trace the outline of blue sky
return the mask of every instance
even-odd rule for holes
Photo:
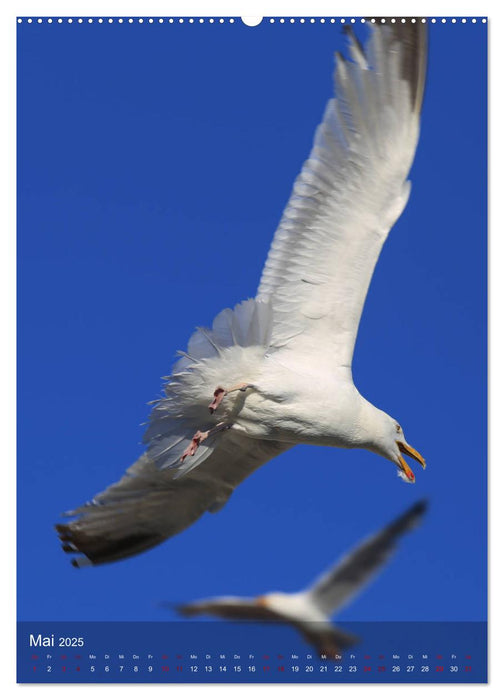
[[[384,574],[340,616],[347,620],[485,620],[486,514],[486,316],[486,25],[431,25],[428,73],[420,142],[411,176],[413,187],[409,204],[391,233],[378,263],[364,310],[354,358],[354,378],[362,394],[399,420],[409,441],[427,458],[428,468],[411,487],[397,479],[393,465],[369,453],[300,446],[249,477],[219,514],[207,515],[187,531],[144,555],[106,566],[76,572],[59,548],[53,526],[62,511],[78,505],[118,478],[139,453],[148,400],[156,397],[178,349],[183,349],[195,325],[209,324],[218,311],[254,294],[269,244],[332,88],[333,53],[346,45],[339,25],[262,25],[254,29],[231,25],[22,25],[18,27],[19,414],[18,481],[19,619],[27,620],[170,620],[157,603],[232,593],[248,595],[303,587],[338,556],[421,497],[430,498],[430,510],[422,527],[407,537]]]

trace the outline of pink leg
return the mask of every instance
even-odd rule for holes
[[[227,424],[223,423],[218,423],[215,427],[209,430],[202,432],[198,430],[193,436],[189,445],[181,456],[180,461],[184,462],[185,458],[189,456],[194,456],[200,444],[210,436],[214,434],[228,429],[232,427],[231,424]]]
[[[190,443],[180,458],[182,463],[186,457],[190,456],[194,456],[201,442],[208,437],[209,431],[201,432],[202,431],[197,431],[192,438]]]
[[[229,389],[225,389],[222,387],[217,387],[213,395],[214,397],[208,408],[212,414],[215,412],[226,395],[235,391],[240,391],[244,392],[249,388],[253,388],[253,385],[246,383],[242,383],[232,387]]]
[[[222,401],[227,392],[223,387],[217,387],[213,394],[214,398],[208,407],[212,414],[215,412]]]

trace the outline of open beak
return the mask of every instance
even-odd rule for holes
[[[421,454],[408,444],[398,441],[397,442],[400,452],[414,459],[425,469],[426,465],[425,459],[421,455]],[[405,476],[407,480],[411,482],[415,482],[415,476],[413,472],[408,465],[403,457],[399,456],[400,463],[400,467]]]

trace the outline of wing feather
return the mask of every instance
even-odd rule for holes
[[[122,559],[152,547],[187,528],[205,512],[215,512],[224,506],[235,487],[257,468],[288,448],[289,444],[255,440],[233,429],[214,433],[200,444],[194,456],[182,458],[196,431],[214,429],[221,418],[209,415],[208,402],[211,394],[209,389],[224,381],[232,384],[250,374],[261,360],[268,345],[271,331],[271,311],[269,305],[253,300],[248,300],[218,314],[211,329],[199,328],[191,336],[187,353],[182,352],[164,388],[164,396],[155,401],[144,437],[148,450],[126,472],[123,477],[89,502],[66,515],[74,518],[70,523],[56,525],[65,550],[83,554],[84,558],[74,560],[75,565],[96,564]]]
[[[221,435],[214,448],[196,469],[179,478],[175,469],[160,469],[145,453],[130,467],[120,481],[110,486],[91,501],[66,515],[74,518],[70,523],[56,525],[64,550],[85,555],[72,561],[77,567],[115,561],[151,548],[185,529],[207,511],[214,512],[225,504],[236,487],[256,469],[288,448],[288,445],[269,441],[252,440],[240,433],[230,430]]]
[[[181,605],[177,607],[177,611],[182,615],[189,617],[200,615],[214,616],[229,620],[242,621],[283,621],[282,617],[266,607],[260,606],[252,599],[227,597],[197,601]]]
[[[365,52],[350,31],[351,62],[337,54],[335,74],[335,97],[329,101],[321,124],[316,131],[313,149],[294,185],[293,191],[273,240],[258,289],[257,300],[271,302],[273,313],[273,324],[270,350],[285,347],[285,352],[305,353],[324,362],[330,361],[333,366],[350,366],[363,305],[374,268],[387,234],[407,204],[410,186],[406,181],[413,159],[419,134],[419,117],[425,80],[426,26],[419,23],[372,26],[372,35]]]
[[[399,538],[418,524],[419,520],[427,508],[427,502],[420,501],[415,504],[402,515],[376,534],[366,540],[342,559],[328,572],[315,582],[308,593],[314,605],[329,617],[359,591],[378,571],[387,561],[394,551]]]

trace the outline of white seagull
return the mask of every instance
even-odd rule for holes
[[[420,501],[379,532],[363,541],[348,554],[340,559],[333,568],[325,573],[306,589],[296,593],[272,592],[256,598],[221,597],[197,601],[175,607],[183,616],[207,615],[238,621],[272,622],[288,624],[297,629],[309,644],[313,645],[319,654],[332,657],[360,640],[331,624],[331,617],[357,595],[385,564],[395,550],[397,541],[403,535],[417,525],[426,508],[426,501]]]
[[[119,481],[76,510],[66,513],[74,520],[56,526],[65,550],[85,555],[72,561],[76,566],[114,561],[141,552],[184,530],[207,511],[215,512],[224,505],[237,485],[260,466],[298,443],[370,450],[396,464],[403,480],[414,482],[415,476],[401,454],[407,454],[425,467],[424,458],[407,443],[400,423],[364,399],[354,385],[350,366],[361,313],[374,268],[389,231],[405,207],[411,190],[407,179],[417,146],[426,64],[426,25],[419,23],[373,25],[365,52],[352,32],[348,31],[350,60],[336,55],[335,96],[327,105],[308,160],[304,164],[271,245],[256,296],[218,314],[211,329],[197,328],[168,379],[163,398],[155,402],[144,438],[148,448]]]

